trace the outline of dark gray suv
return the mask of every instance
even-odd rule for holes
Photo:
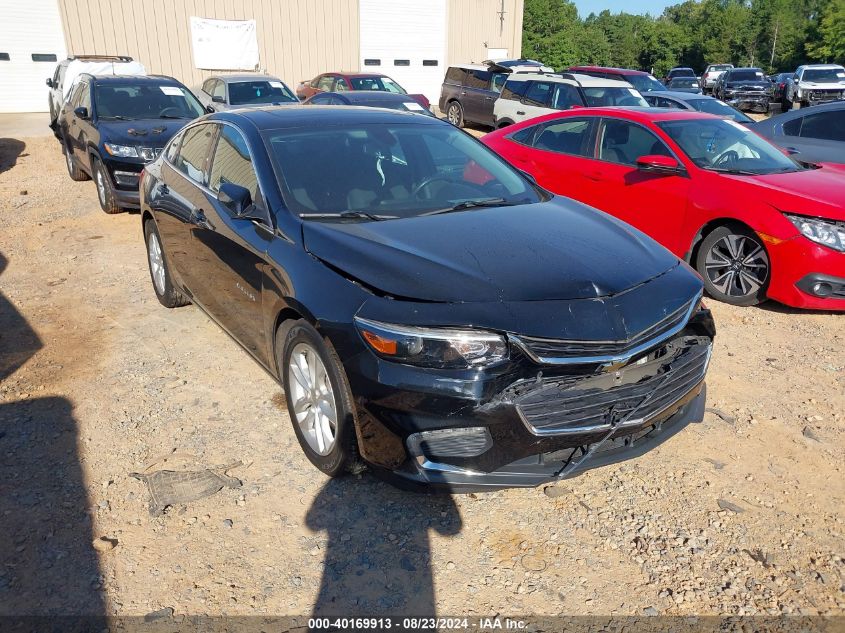
[[[468,122],[494,127],[494,118],[493,107],[509,74],[520,72],[553,72],[553,69],[545,66],[539,61],[520,59],[494,62],[490,61],[479,64],[456,65],[448,69],[442,85],[439,108],[451,124],[461,127]]]

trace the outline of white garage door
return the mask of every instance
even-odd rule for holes
[[[382,73],[393,78],[409,92],[424,94],[433,104],[437,103],[445,71],[447,26],[446,17],[446,0],[360,0],[360,71]]]
[[[48,90],[44,80],[53,75],[57,62],[67,56],[57,0],[9,0],[3,2],[0,18],[0,112],[36,112],[48,110]]]

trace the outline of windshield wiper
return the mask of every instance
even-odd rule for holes
[[[302,213],[298,216],[303,219],[331,219],[335,218],[344,219],[368,219],[373,221],[377,221],[393,219],[399,219],[399,216],[379,215],[362,211],[357,211],[347,210],[342,212],[322,213]]]
[[[181,119],[186,118],[182,116],[170,115],[159,115],[158,119],[159,118],[164,119]]]
[[[715,172],[724,173],[732,175],[761,175],[760,173],[746,170],[731,168],[705,167],[706,170]]]
[[[514,203],[509,202],[502,197],[477,200],[467,200],[456,204],[450,207],[443,208],[420,214],[422,216],[426,216],[454,212],[476,208],[490,207],[509,206],[513,205]]]
[[[101,116],[100,119],[111,120],[120,120],[125,121],[134,120],[134,119],[120,115],[113,115],[111,116]]]

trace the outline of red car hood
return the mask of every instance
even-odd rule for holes
[[[757,176],[749,178],[740,176],[732,177],[753,184],[759,191],[758,195],[766,202],[779,210],[803,215],[823,217],[829,219],[845,221],[845,169],[824,165],[817,169],[788,173]]]

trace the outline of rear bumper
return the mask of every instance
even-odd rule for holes
[[[845,254],[814,243],[803,236],[796,237],[776,244],[766,243],[772,264],[772,275],[767,295],[772,299],[793,307],[811,309],[835,311],[845,311]],[[827,295],[825,287],[814,288],[817,283],[827,283],[833,291]]]

